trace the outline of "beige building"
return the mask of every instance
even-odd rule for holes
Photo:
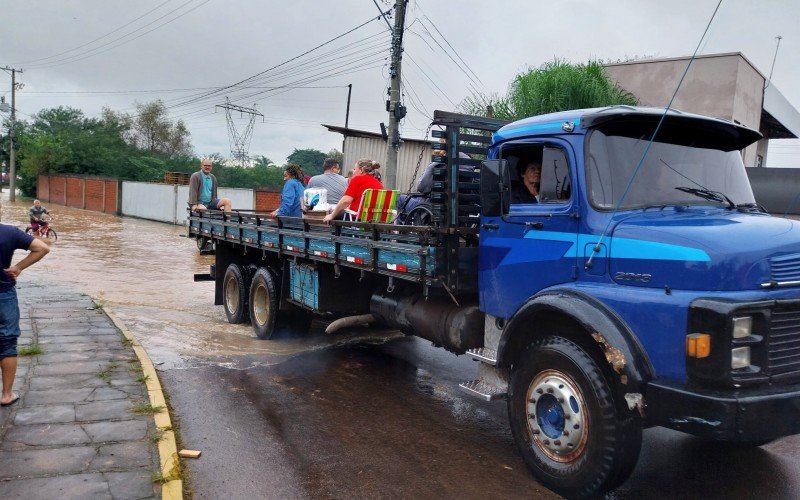
[[[341,173],[346,175],[358,159],[369,159],[376,160],[385,167],[387,160],[387,143],[381,134],[337,126],[323,124],[329,131],[341,133],[344,137],[343,153],[344,157]],[[403,142],[398,154],[397,181],[395,188],[403,192],[408,192],[418,164],[417,180],[431,160],[432,154],[430,143],[416,139],[402,138]],[[420,153],[422,153],[422,159],[420,163]],[[385,170],[380,173],[385,174]]]
[[[770,139],[797,138],[800,134],[800,114],[766,78],[740,52],[700,56],[696,57],[673,102],[673,109],[730,120],[760,131],[765,138],[742,151],[745,167],[757,167],[766,165],[767,144]],[[690,57],[663,59],[650,59],[605,65],[608,76],[626,90],[635,95],[643,106],[664,107],[668,104],[685,70]]]

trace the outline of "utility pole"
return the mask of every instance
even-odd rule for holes
[[[385,186],[389,189],[394,189],[396,185],[398,152],[400,145],[399,122],[406,114],[406,108],[400,104],[401,74],[401,67],[403,47],[403,35],[407,0],[395,0],[395,23],[392,35],[392,62],[390,68],[391,85],[389,91],[389,99],[386,104],[389,115],[388,140],[386,173],[383,178]]]
[[[343,135],[342,154],[344,159],[346,140],[348,136],[349,122],[350,107],[351,99],[352,88],[352,84],[348,84],[348,93],[346,110],[345,127],[345,132]]]
[[[10,159],[9,172],[9,201],[14,203],[15,199],[16,177],[15,152],[15,143],[14,139],[15,131],[15,93],[17,86],[15,78],[17,72],[21,73],[24,71],[6,67],[1,68],[12,73],[12,88],[11,107],[10,130],[9,134],[10,142],[10,148],[9,155]]]

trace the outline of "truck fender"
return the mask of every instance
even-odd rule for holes
[[[569,318],[588,333],[584,342],[594,342],[601,348],[611,369],[618,375],[622,390],[621,396],[626,400],[630,409],[642,411],[641,395],[647,382],[653,378],[653,368],[645,351],[634,334],[616,313],[595,298],[575,290],[555,289],[538,294],[524,303],[504,326],[498,346],[498,365],[505,366],[512,364],[516,352],[520,348],[518,332],[523,329],[529,332],[531,340],[536,334],[536,318],[554,314],[564,319]]]

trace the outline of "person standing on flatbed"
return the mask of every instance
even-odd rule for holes
[[[201,170],[192,174],[189,185],[189,197],[188,202],[192,211],[209,209],[230,212],[232,207],[231,200],[227,198],[217,198],[217,181],[215,176],[211,172],[213,164],[211,159],[205,159],[201,161]]]

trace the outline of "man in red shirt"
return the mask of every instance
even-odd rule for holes
[[[340,214],[347,208],[356,213],[360,212],[363,192],[369,189],[385,189],[380,181],[376,179],[374,175],[380,167],[379,163],[369,160],[359,160],[355,165],[353,175],[342,197],[330,214],[326,215],[323,220],[327,223],[334,219],[340,218]]]

